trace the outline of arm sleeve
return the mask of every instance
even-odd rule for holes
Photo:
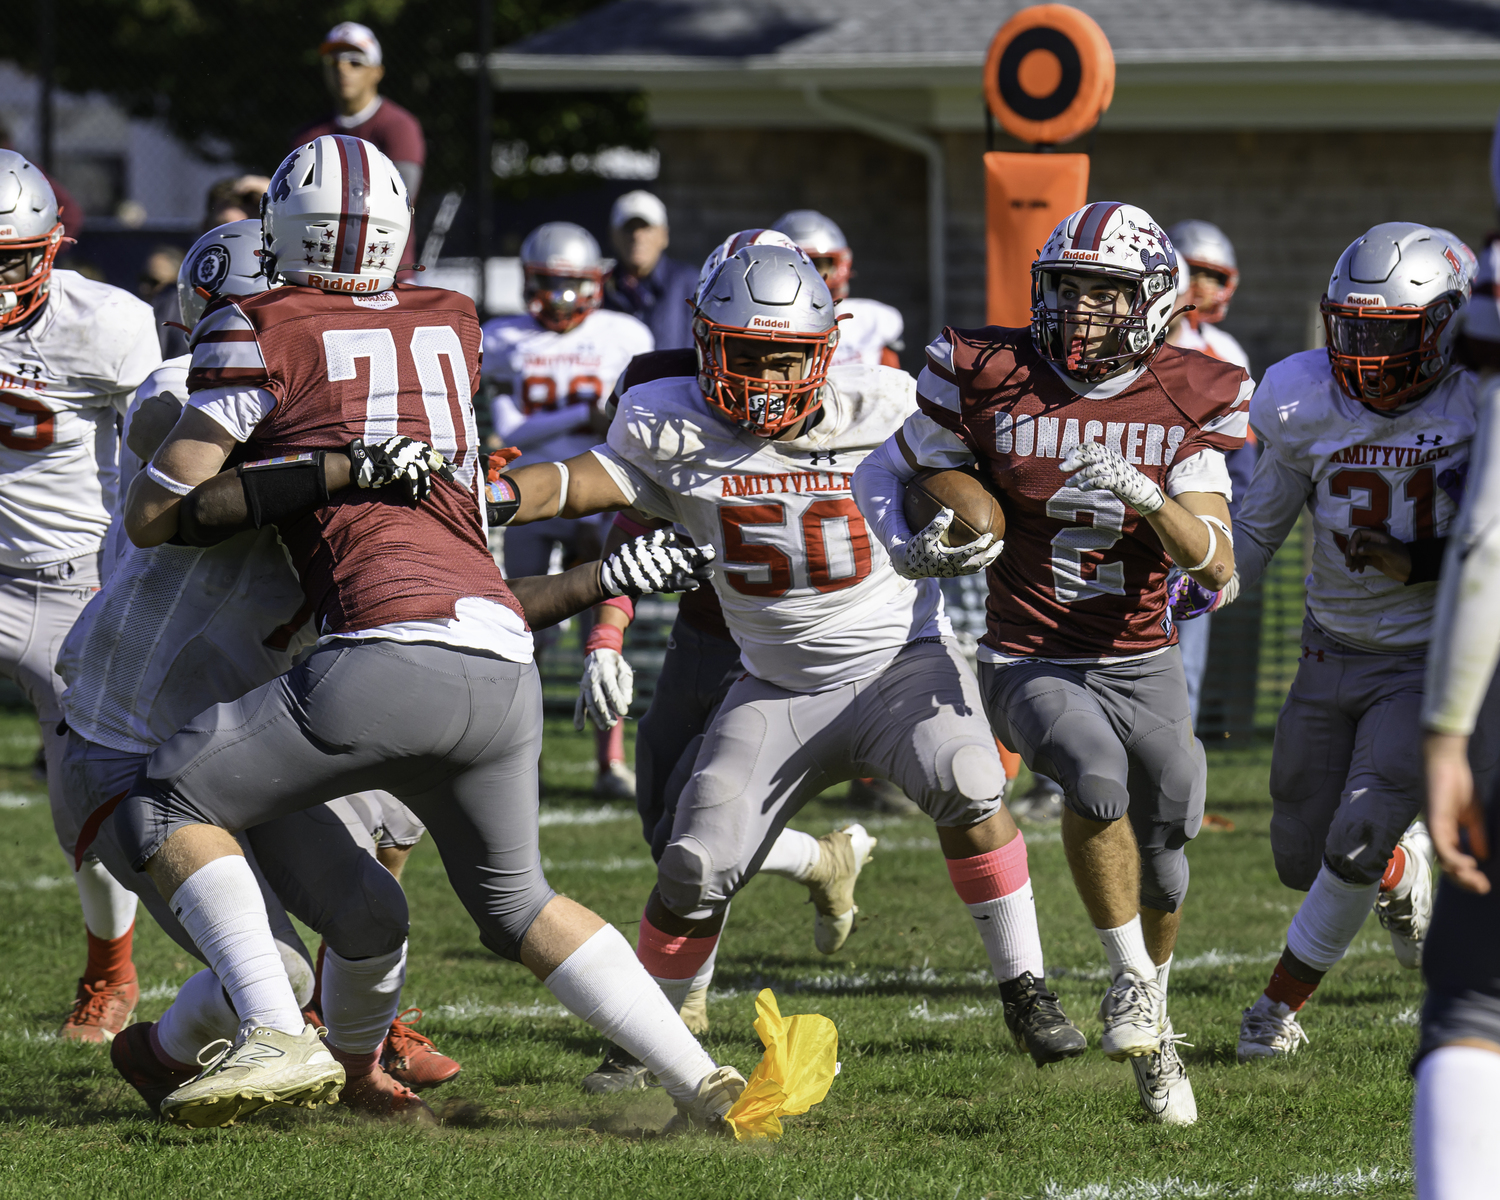
[[[1500,591],[1500,426],[1495,407],[1495,396],[1500,387],[1500,377],[1489,376],[1463,506],[1450,536],[1438,590],[1433,632],[1428,655],[1423,712],[1423,727],[1433,732],[1462,735],[1471,733],[1500,656],[1500,622],[1495,619],[1495,597]]]
[[[879,541],[889,550],[910,540],[911,533],[903,511],[904,484],[915,475],[892,437],[868,454],[854,472],[852,483],[852,494],[861,513]]]
[[[1272,557],[1286,538],[1313,489],[1312,479],[1285,461],[1275,444],[1263,439],[1264,449],[1257,461],[1248,491],[1238,508],[1234,523],[1236,573],[1242,588],[1250,586],[1263,574]]]
[[[202,411],[240,442],[248,441],[256,428],[274,409],[276,402],[275,397],[263,388],[230,386],[204,389],[191,394],[188,405]]]
[[[1184,492],[1209,492],[1223,494],[1228,501],[1233,497],[1232,482],[1223,453],[1212,449],[1204,449],[1174,464],[1167,475],[1166,494],[1174,498]]]

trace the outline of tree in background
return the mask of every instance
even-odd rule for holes
[[[418,115],[429,143],[423,197],[436,197],[446,189],[471,187],[475,173],[474,78],[457,66],[457,57],[475,49],[477,5],[469,0],[54,0],[57,35],[56,86],[74,92],[103,91],[136,116],[162,118],[175,134],[207,155],[268,174],[284,156],[294,131],[329,110],[317,50],[325,31],[342,19],[369,24],[381,40],[387,71],[380,91]],[[493,183],[497,199],[521,200],[574,190],[583,183],[584,158],[607,146],[648,147],[650,140],[641,97],[613,93],[497,93],[493,132],[502,169]],[[494,44],[500,46],[574,18],[602,0],[494,0]],[[36,71],[37,3],[11,5],[0,27],[0,56]]]

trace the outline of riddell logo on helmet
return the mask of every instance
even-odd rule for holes
[[[790,329],[793,323],[788,319],[779,319],[756,316],[751,319],[750,328],[786,329]]]
[[[1385,296],[1378,294],[1348,293],[1345,298],[1344,303],[1349,305],[1386,307]]]
[[[0,238],[13,238],[18,236],[18,231],[14,225],[0,225]]]
[[[1061,257],[1064,259],[1073,259],[1085,261],[1097,261],[1100,257],[1100,252],[1096,251],[1084,251],[1072,249],[1063,250]]]
[[[329,279],[317,274],[309,274],[307,285],[327,291],[360,292],[374,292],[380,289],[380,280],[373,278],[365,280]]]

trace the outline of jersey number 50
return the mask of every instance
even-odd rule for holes
[[[725,554],[723,563],[730,587],[745,595],[778,598],[794,588],[793,557],[772,541],[747,541],[747,534],[768,533],[780,541],[786,541],[787,506],[780,503],[724,506],[719,509]],[[801,553],[807,565],[807,585],[824,594],[852,586],[870,575],[872,567],[868,530],[853,500],[845,498],[816,500],[803,511],[800,522],[801,546],[790,548]]]

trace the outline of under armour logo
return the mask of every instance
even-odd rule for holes
[[[28,378],[34,380],[40,379],[42,374],[42,365],[35,363],[22,363],[12,369],[12,374],[19,378]]]
[[[826,452],[813,451],[810,455],[811,465],[814,467],[818,466],[820,459],[826,457],[827,465],[831,467],[837,464],[834,452],[830,450]]]
[[[1302,656],[1304,660],[1314,656],[1319,663],[1325,662],[1325,651],[1320,648],[1314,648],[1304,645],[1302,648],[1303,652]]]
[[[1418,445],[1421,446],[1428,444],[1426,439],[1427,435],[1420,433],[1415,438]],[[1443,439],[1442,434],[1437,434],[1432,437],[1430,444],[1434,446],[1440,445]]]

